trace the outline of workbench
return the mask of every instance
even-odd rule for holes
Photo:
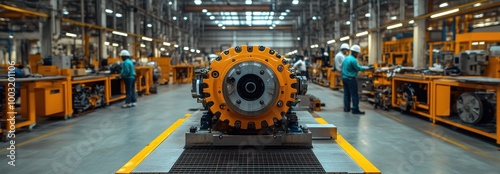
[[[0,84],[4,86],[5,97],[5,101],[4,105],[5,110],[2,111],[3,118],[1,119],[6,121],[6,127],[2,127],[0,130],[2,134],[2,139],[5,140],[8,130],[12,130],[28,126],[28,129],[31,131],[36,124],[36,112],[37,104],[35,103],[36,99],[36,92],[37,88],[41,88],[58,86],[60,89],[64,89],[64,85],[68,85],[63,81],[68,77],[64,76],[53,76],[51,77],[41,77],[19,78],[15,78],[15,82],[21,83],[21,88],[15,90],[20,90],[21,106],[21,110],[19,114],[24,117],[20,120],[21,119],[15,119],[17,111],[15,111],[14,103],[8,101],[9,97],[8,93],[8,89],[13,86],[8,84],[11,83],[8,79],[0,79]],[[62,109],[64,105],[68,105],[65,103],[58,103]],[[10,118],[14,118],[15,122],[11,122]],[[57,91],[57,93],[62,94],[63,91]]]
[[[120,74],[109,74],[108,77],[106,90],[108,94],[109,100],[107,100],[108,104],[114,102],[125,99],[126,97],[125,93],[126,93],[124,81],[120,79],[117,79],[118,76],[120,76]],[[120,94],[114,94],[113,91],[113,82],[117,82],[115,81],[119,81],[120,89]]]
[[[190,83],[193,77],[194,71],[194,66],[192,65],[174,65],[173,67],[172,65],[173,79],[173,84],[180,83]],[[186,77],[182,77],[181,74],[184,73],[186,74]]]
[[[150,93],[150,89],[153,85],[153,67],[151,66],[137,66],[136,68],[135,66],[136,76],[136,81],[137,91],[144,91],[144,94],[149,95]],[[143,85],[142,81],[143,77],[145,79],[145,83]]]
[[[283,172],[288,173],[292,172],[312,173],[316,172],[321,173],[329,172],[350,173],[380,173],[380,171],[358,152],[344,139],[340,135],[335,133],[336,140],[327,139],[319,140],[312,139],[313,148],[299,148],[283,147],[273,148],[249,147],[248,149],[241,147],[232,148],[228,147],[216,148],[183,148],[185,144],[185,134],[191,126],[199,126],[202,111],[197,111],[190,116],[180,119],[162,133],[154,140],[121,168],[115,173],[167,173],[171,172],[192,173],[219,173],[223,172],[236,173],[241,172],[250,173],[255,172],[278,173]],[[327,123],[321,118],[315,118],[307,111],[296,111],[301,125],[310,124]],[[250,138],[247,142],[242,142],[243,145],[252,142]],[[254,141],[264,141],[261,138]]]

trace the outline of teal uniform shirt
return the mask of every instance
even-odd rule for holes
[[[123,63],[121,72],[121,76],[123,79],[134,78],[135,78],[136,72],[135,74],[135,69],[133,63],[130,59],[126,59]]]
[[[342,78],[352,78],[356,77],[359,71],[363,71],[367,69],[359,65],[357,59],[351,54],[345,58],[342,64]]]

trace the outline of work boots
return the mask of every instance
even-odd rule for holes
[[[353,110],[352,113],[353,114],[357,114],[362,115],[366,113],[364,111],[360,111],[358,108],[357,110]]]

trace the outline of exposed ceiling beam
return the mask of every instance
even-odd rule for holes
[[[272,9],[270,5],[240,5],[230,6],[226,6],[220,5],[222,6],[212,5],[202,5],[198,6],[188,5],[189,6],[184,6],[184,12],[200,12],[200,14],[204,8],[210,12],[224,11],[235,12],[255,11],[271,11],[271,9]]]
[[[225,29],[220,28],[222,27],[214,26],[205,26],[204,29],[207,30],[272,30],[268,27],[270,26],[226,26]],[[293,28],[293,26],[289,25],[285,26],[277,26],[272,29],[273,30],[292,30]]]
[[[32,15],[30,16],[37,17],[48,17],[48,14],[37,12],[29,10],[16,7],[8,6],[9,5],[0,4],[0,8],[8,10],[14,13],[20,13],[24,15],[21,15],[26,17]]]

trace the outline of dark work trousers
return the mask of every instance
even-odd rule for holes
[[[344,109],[351,109],[350,104],[352,98],[352,110],[356,111],[359,110],[359,104],[358,87],[356,78],[342,78],[344,93]]]
[[[128,79],[124,79],[126,92],[126,104],[136,103],[136,99],[135,84],[135,78],[126,78]]]

